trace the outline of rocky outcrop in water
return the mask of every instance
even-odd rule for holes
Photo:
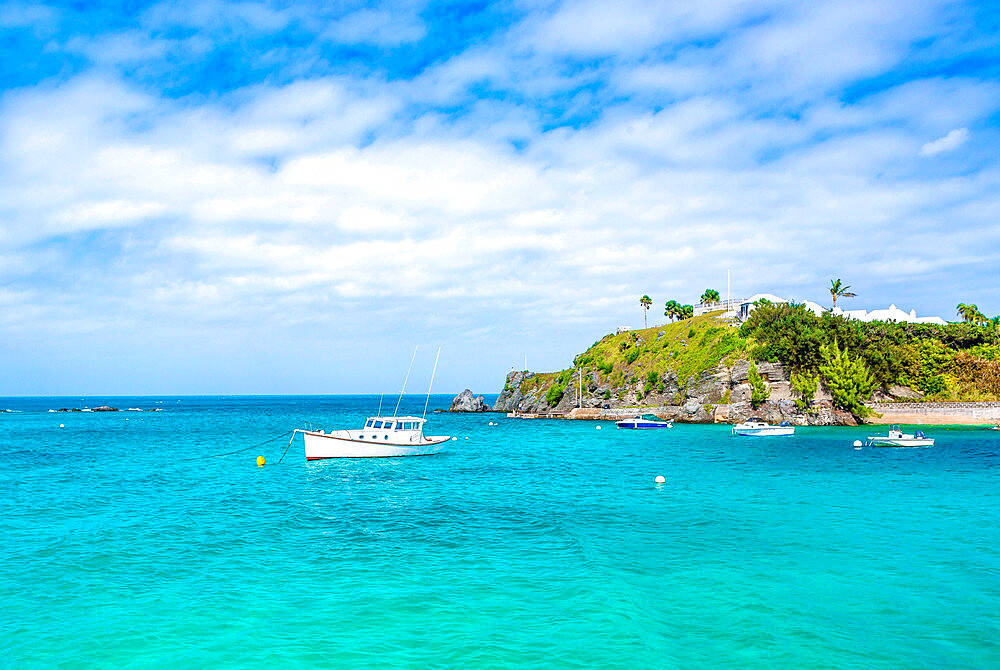
[[[466,389],[453,399],[449,411],[454,412],[482,412],[489,411],[490,407],[484,401],[484,395],[474,396],[470,389]]]

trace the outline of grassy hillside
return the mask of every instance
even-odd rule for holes
[[[741,337],[737,329],[715,318],[721,311],[656,327],[607,335],[574,359],[572,367],[558,372],[538,374],[525,380],[520,389],[525,393],[542,388],[550,405],[557,403],[567,385],[575,382],[577,369],[584,371],[585,388],[592,393],[600,388],[608,388],[607,398],[611,398],[610,389],[619,389],[642,382],[643,388],[640,398],[655,392],[663,392],[664,374],[673,373],[682,389],[687,380],[715,367],[721,363],[729,364],[747,355],[747,340]]]
[[[521,393],[544,399],[551,408],[560,402],[568,385],[577,384],[576,370],[583,371],[585,396],[616,400],[636,400],[640,404],[678,404],[692,381],[721,363],[730,366],[738,359],[780,362],[800,380],[821,380],[833,391],[835,405],[863,413],[861,404],[879,393],[911,388],[913,395],[927,401],[1000,401],[1000,330],[995,325],[951,324],[944,326],[852,321],[826,314],[820,318],[799,306],[766,304],[756,308],[748,322],[737,328],[717,318],[719,312],[656,327],[607,335],[574,359],[573,366],[562,371],[529,376],[520,384]],[[850,389],[847,395],[837,395],[839,386]]]

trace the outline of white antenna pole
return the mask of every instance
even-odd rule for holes
[[[380,402],[377,414],[377,416],[381,416],[381,409],[383,401],[384,395],[385,394],[380,394]]]
[[[429,402],[429,396],[432,388],[437,366],[440,353],[440,348],[439,346],[437,353],[429,387],[425,403],[424,411],[422,417],[425,418],[428,404]]]
[[[394,411],[393,416],[397,416],[399,406],[402,396],[405,391],[405,387],[410,373],[417,349],[417,347],[415,347],[413,355],[411,358],[411,362],[404,380],[403,387],[400,393],[395,410]]]

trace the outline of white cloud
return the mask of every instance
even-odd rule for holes
[[[125,82],[106,70],[7,94],[0,102],[0,221],[2,300],[14,305],[29,295],[38,302],[6,325],[25,333],[38,322],[107,334],[142,327],[183,340],[186,326],[218,342],[266,324],[291,324],[330,337],[397,343],[420,333],[447,338],[462,330],[483,333],[479,350],[509,348],[511,340],[530,342],[543,327],[560,362],[610,327],[642,321],[631,294],[691,300],[733,270],[734,294],[768,290],[816,299],[829,276],[851,276],[853,285],[900,280],[928,281],[997,255],[1000,170],[986,140],[969,145],[970,163],[960,172],[942,173],[929,161],[912,161],[914,147],[950,128],[958,128],[920,149],[925,156],[956,148],[1000,109],[1000,88],[970,77],[912,81],[849,101],[843,85],[893,68],[911,41],[925,34],[933,5],[908,12],[888,4],[819,6],[773,3],[750,10],[738,2],[687,7],[635,1],[621,8],[595,3],[571,3],[529,15],[523,23],[433,65],[411,79],[343,74],[250,86],[217,95],[170,98]],[[368,11],[327,27],[336,40],[399,43],[422,36],[414,17]],[[162,45],[137,32],[67,43],[84,54],[109,44],[105,67],[159,58]],[[144,19],[223,31],[228,24],[190,3],[169,3]],[[235,18],[260,30],[278,30],[304,18],[298,13],[255,5]],[[98,281],[103,288],[100,303],[88,292]],[[873,271],[893,263],[892,277]],[[40,280],[40,267],[59,269]]]
[[[920,151],[921,156],[932,156],[953,150],[965,143],[968,139],[970,134],[967,128],[959,128],[951,131],[942,137],[922,145]]]

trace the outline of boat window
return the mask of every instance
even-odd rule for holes
[[[380,421],[375,421],[373,425],[374,428],[381,428],[382,426],[382,422]]]
[[[384,427],[386,429],[392,429],[393,427],[393,422],[385,422]]]
[[[365,425],[366,428],[372,426],[372,420],[368,420]]]
[[[408,430],[412,430],[413,428],[413,423],[411,422],[406,422],[404,425],[404,429]]]

